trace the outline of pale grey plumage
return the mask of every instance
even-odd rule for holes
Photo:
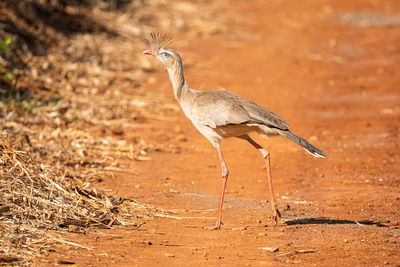
[[[257,104],[235,94],[227,91],[222,91],[200,92],[198,91],[193,94],[192,103],[192,107],[198,110],[200,117],[204,117],[204,121],[198,120],[199,123],[203,123],[212,128],[234,124],[243,124],[256,123],[265,125],[284,130],[290,129],[288,123],[274,113]],[[210,110],[210,102],[211,100],[214,108]]]

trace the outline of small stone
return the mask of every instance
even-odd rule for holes
[[[147,161],[151,160],[151,158],[146,156],[138,156],[137,155],[136,160],[141,161]]]
[[[179,141],[184,142],[188,140],[186,136],[182,134],[180,134],[176,136],[176,140]]]
[[[232,231],[244,231],[248,229],[245,227],[235,227],[237,228],[232,228]]]
[[[167,257],[175,257],[175,255],[169,253],[165,253],[164,256]]]
[[[267,251],[273,253],[279,251],[279,248],[277,247],[259,247],[260,251],[261,250]]]
[[[123,129],[119,128],[115,128],[111,129],[111,132],[115,135],[123,135],[124,133]]]

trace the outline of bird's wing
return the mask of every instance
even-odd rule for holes
[[[257,104],[233,93],[225,91],[219,91],[201,92],[197,91],[197,95],[193,98],[192,107],[197,110],[198,116],[194,119],[198,122],[213,128],[221,126],[236,124],[248,124],[252,123],[261,124],[284,130],[290,129],[288,123],[276,114]]]

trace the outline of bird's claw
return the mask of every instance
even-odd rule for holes
[[[223,225],[223,224],[222,222],[218,222],[213,226],[207,227],[203,227],[203,229],[208,230],[219,230],[221,229],[221,225]]]
[[[278,219],[282,218],[281,217],[281,214],[276,205],[273,208],[273,214],[272,218],[274,225],[277,225],[278,223]]]

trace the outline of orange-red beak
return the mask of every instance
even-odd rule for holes
[[[156,55],[154,51],[152,50],[147,50],[143,51],[143,54],[146,54],[155,56]]]

